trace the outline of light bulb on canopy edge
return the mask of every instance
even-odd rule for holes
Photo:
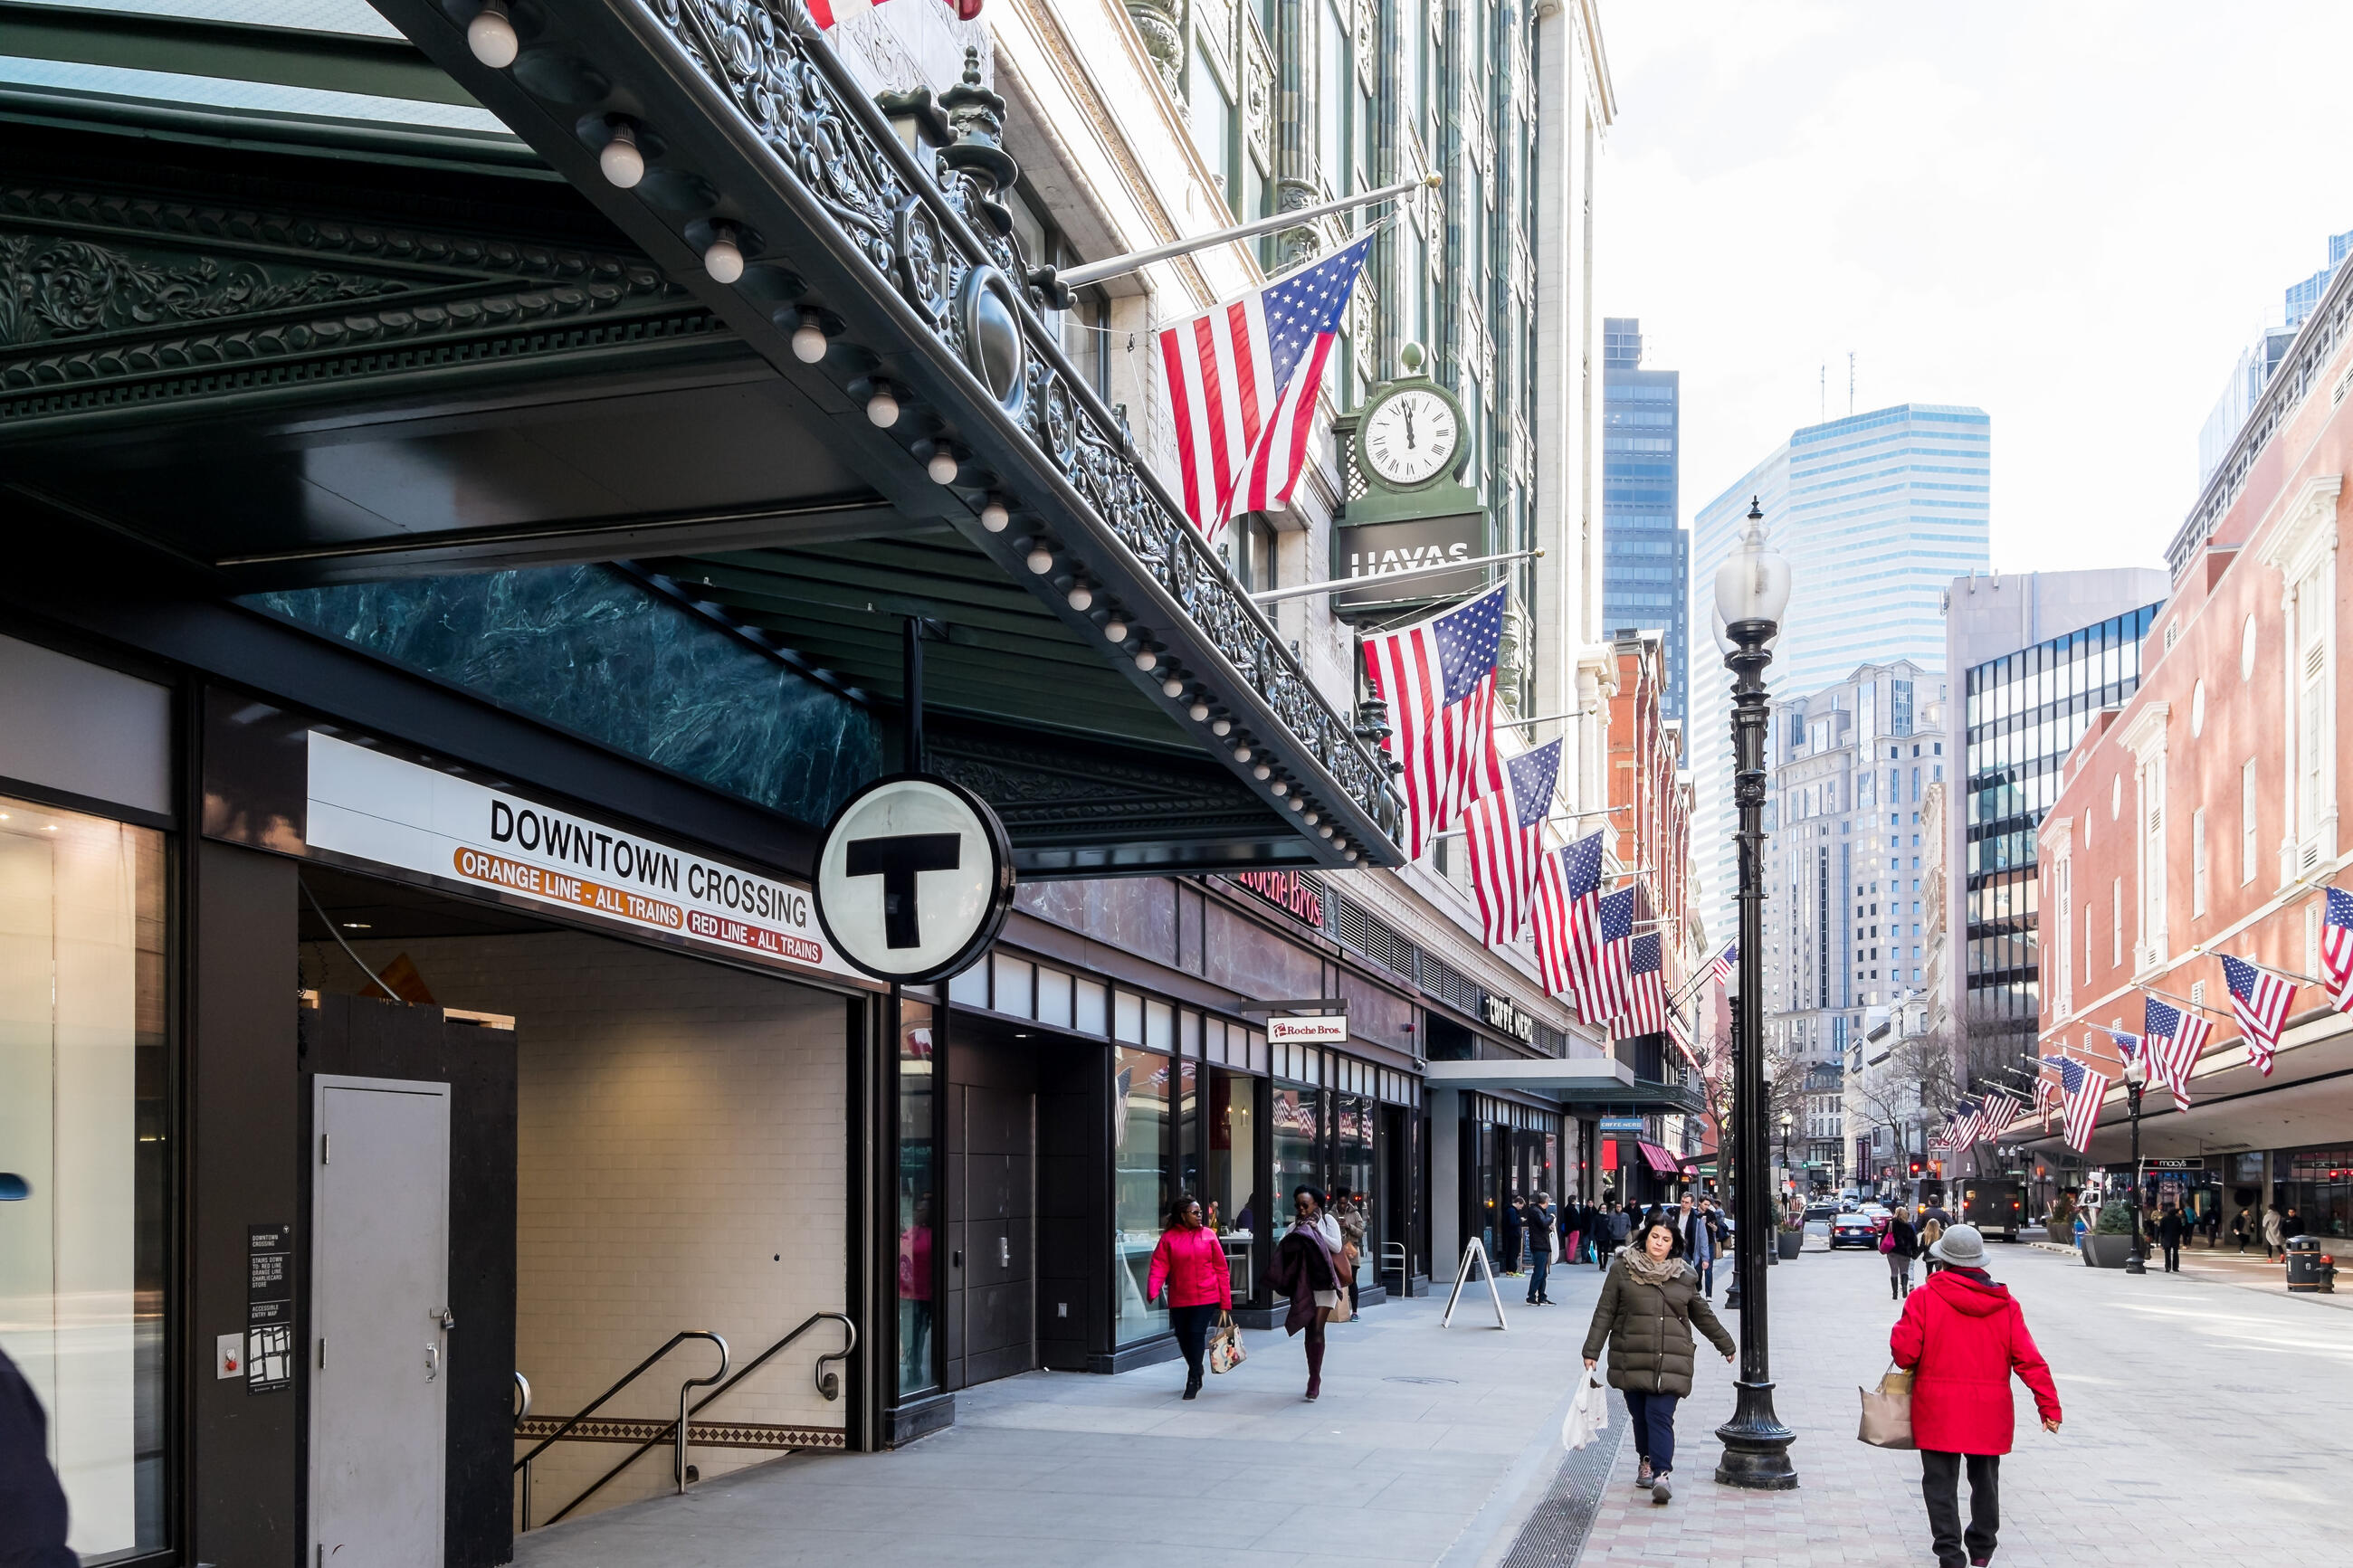
[[[611,122],[611,138],[598,153],[599,170],[611,184],[619,189],[634,189],[642,180],[646,171],[645,160],[637,142],[634,126],[624,119]]]
[[[927,476],[935,483],[944,486],[955,482],[960,466],[953,452],[944,447],[934,450],[926,462]]]
[[[470,49],[480,63],[493,69],[503,69],[513,63],[519,53],[519,39],[502,0],[485,0],[482,9],[467,24],[466,36]]]

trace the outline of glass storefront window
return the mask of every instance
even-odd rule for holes
[[[1117,1343],[1125,1344],[1167,1330],[1167,1310],[1145,1300],[1150,1260],[1165,1225],[1174,1193],[1170,1180],[1171,1081],[1175,1063],[1168,1058],[1139,1049],[1119,1047],[1113,1062],[1114,1270]]]
[[[1255,1084],[1251,1078],[1210,1069],[1209,1130],[1206,1202],[1227,1254],[1238,1301],[1250,1296],[1254,1288],[1250,1270],[1253,1242],[1267,1227],[1270,1206],[1255,1185],[1258,1149]]]
[[[1318,1155],[1319,1099],[1316,1089],[1277,1086],[1272,1097],[1272,1192],[1270,1195],[1270,1211],[1278,1232],[1293,1214],[1292,1194],[1299,1185],[1309,1185],[1320,1193],[1325,1190]]]
[[[2353,1146],[2299,1150],[2285,1155],[2286,1173],[2279,1202],[2293,1218],[2289,1233],[2332,1237],[2353,1236]]]
[[[937,1387],[934,1345],[934,1248],[938,1197],[934,1132],[934,1014],[931,1004],[906,997],[900,1004],[898,1206],[899,1392],[902,1398]]]
[[[16,1363],[47,1410],[48,1450],[69,1501],[72,1547],[88,1564],[163,1548],[164,1542],[163,1336],[165,1268],[165,839],[158,831],[0,798],[0,1167],[30,1188],[25,1199],[0,1204],[0,1347]]]

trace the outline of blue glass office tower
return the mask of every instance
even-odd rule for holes
[[[1792,595],[1767,679],[1775,695],[1813,692],[1841,680],[1860,667],[1910,660],[1942,682],[1945,667],[1944,594],[1953,578],[1989,566],[1989,418],[1977,408],[1906,404],[1804,427],[1695,514],[1691,579],[1700,607],[1690,636],[1694,668],[1707,672],[1697,683],[1690,710],[1690,752],[1695,785],[1694,863],[1701,880],[1701,909],[1711,934],[1731,930],[1736,883],[1728,735],[1729,689],[1711,629],[1715,571],[1737,542],[1752,495],[1761,498],[1767,538],[1791,564]]]
[[[1602,592],[1603,624],[1612,631],[1643,629],[1662,630],[1670,668],[1664,714],[1679,721],[1686,719],[1689,662],[1689,536],[1679,521],[1680,372],[1641,368],[1642,349],[1639,318],[1605,318],[1603,324],[1604,568]]]

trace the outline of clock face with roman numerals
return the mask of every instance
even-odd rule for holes
[[[1360,450],[1369,475],[1394,488],[1412,488],[1428,482],[1454,468],[1461,443],[1461,432],[1453,404],[1432,386],[1406,387],[1387,396],[1367,412],[1357,433]]]

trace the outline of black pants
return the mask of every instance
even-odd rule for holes
[[[1650,1460],[1656,1474],[1672,1470],[1674,1452],[1673,1418],[1680,1396],[1628,1389],[1623,1391],[1630,1416],[1631,1433],[1639,1457]]]
[[[1529,1260],[1530,1280],[1526,1300],[1532,1304],[1537,1301],[1546,1294],[1550,1258],[1544,1247],[1538,1247],[1531,1249]]]
[[[1221,1309],[1216,1302],[1203,1305],[1174,1307],[1170,1310],[1170,1322],[1187,1366],[1190,1380],[1198,1381],[1203,1378],[1207,1337],[1220,1315]]]
[[[1999,1456],[1963,1455],[1951,1452],[1922,1450],[1923,1494],[1931,1528],[1933,1547],[1943,1568],[1960,1568],[1971,1559],[1989,1557],[1995,1549],[2000,1521],[1998,1492]],[[1970,1520],[1965,1535],[1959,1513],[1958,1479],[1965,1458],[1970,1487]]]
[[[2161,1242],[2165,1271],[2179,1271],[2179,1262],[2180,1244],[2178,1240],[2171,1242]]]

